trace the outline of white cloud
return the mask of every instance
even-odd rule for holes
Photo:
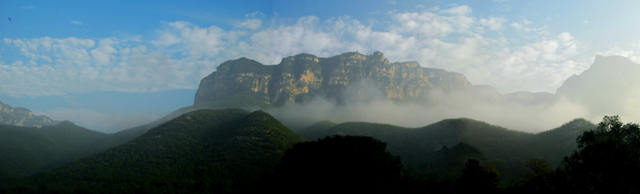
[[[209,59],[217,55],[222,48],[222,44],[226,44],[224,38],[230,34],[215,26],[211,26],[207,28],[200,28],[200,27],[185,21],[168,23],[165,29],[160,32],[160,39],[151,41],[152,44],[159,47],[163,50],[167,48],[169,52],[185,52],[182,54],[193,60],[200,59]]]
[[[425,7],[424,5],[416,5],[415,8],[422,9],[426,8]]]
[[[257,16],[266,17],[266,15],[259,11],[254,11],[256,12],[246,14],[245,17],[255,17]]]
[[[386,3],[394,5],[396,4],[396,1],[395,1],[391,0],[393,1],[389,1]]]
[[[150,92],[172,89],[188,88],[195,89],[202,73],[197,70],[210,66],[208,61],[193,61],[177,59],[173,59],[159,51],[150,50],[144,45],[129,47],[130,41],[112,38],[97,39],[97,45],[96,40],[73,38],[60,39],[45,37],[45,38],[5,40],[5,43],[16,47],[19,52],[30,59],[25,66],[21,60],[8,65],[0,62],[0,79],[3,84],[0,89],[2,95],[21,96],[37,96],[62,95],[69,92],[79,93],[97,91]],[[208,71],[213,71],[210,67]]]
[[[32,5],[28,6],[23,6],[20,8],[25,9],[34,9],[34,6]]]
[[[497,30],[502,28],[502,24],[506,22],[507,20],[503,17],[498,17],[490,16],[488,19],[484,18],[480,19],[479,22],[480,24],[488,27],[493,30]]]
[[[589,21],[587,20],[583,20],[584,25],[585,24],[588,24]]]
[[[511,26],[517,29],[522,29],[523,26],[519,23],[515,22],[514,22],[510,24]]]
[[[562,33],[556,37],[563,42],[567,42],[572,40],[575,38],[569,34],[571,33],[565,32]]]
[[[178,21],[163,24],[151,41],[143,41],[141,37],[129,38],[103,38],[95,39],[65,38],[3,39],[5,44],[10,46],[26,59],[0,63],[0,87],[0,94],[40,96],[45,95],[62,95],[69,92],[114,91],[149,92],[183,88],[196,89],[201,78],[213,72],[216,66],[225,61],[245,57],[267,64],[278,64],[283,57],[304,53],[325,57],[356,50],[363,54],[381,50],[390,61],[418,61],[424,66],[462,73],[474,84],[490,84],[503,93],[522,90],[544,91],[553,92],[565,78],[586,68],[591,58],[579,55],[584,46],[569,33],[551,34],[545,30],[546,26],[536,26],[527,20],[509,23],[529,38],[517,45],[509,45],[512,39],[500,36],[486,37],[473,30],[481,28],[496,30],[503,29],[508,20],[500,16],[481,18],[474,17],[471,7],[463,5],[440,10],[439,6],[418,12],[393,12],[389,22],[364,24],[347,16],[322,21],[316,16],[301,17],[291,22],[282,22],[273,26],[273,20],[248,19],[236,24],[236,28],[224,30],[216,26],[199,26],[186,21]],[[258,11],[246,16],[261,15]]]
[[[260,28],[262,24],[262,20],[258,19],[250,19],[243,22],[239,23],[238,23],[234,26],[241,28],[247,28],[253,30]]]
[[[82,25],[82,22],[80,21],[72,21],[69,23],[77,25]]]
[[[414,34],[418,34],[429,37],[444,36],[450,33],[455,31],[454,26],[450,23],[445,21],[441,21],[441,17],[436,14],[432,12],[426,12],[418,13],[412,12],[403,13],[395,14],[394,17],[398,24],[399,25],[397,29],[400,32],[404,32]]]
[[[441,10],[440,13],[442,14],[459,15],[467,15],[471,13],[472,11],[471,7],[467,6],[468,5],[464,5],[462,6],[458,6],[447,9]]]

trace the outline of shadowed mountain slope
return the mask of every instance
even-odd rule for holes
[[[37,184],[49,191],[72,192],[70,191],[117,192],[124,188],[129,191],[162,192],[244,192],[257,190],[248,186],[260,181],[261,175],[268,174],[278,164],[285,150],[304,139],[284,126],[270,115],[261,111],[251,112],[238,109],[226,109],[224,110],[200,110],[185,114],[150,130],[132,141],[87,158],[82,159],[55,170],[38,174],[30,179],[30,184]]]
[[[79,158],[84,157],[97,152],[94,148],[110,135],[80,127],[68,121],[64,121],[55,126],[33,127],[22,127],[7,125],[0,125],[0,177],[23,177],[40,171],[54,168]]]

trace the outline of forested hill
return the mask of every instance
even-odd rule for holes
[[[536,134],[528,133],[504,128],[483,122],[470,119],[448,119],[420,128],[408,128],[384,124],[357,122],[350,122],[339,124],[323,121],[308,127],[299,132],[307,139],[314,140],[330,135],[360,135],[371,136],[388,143],[388,150],[393,154],[401,156],[403,161],[406,165],[416,167],[423,171],[437,170],[443,163],[439,162],[439,156],[444,148],[449,149],[462,143],[480,151],[485,163],[495,164],[502,174],[503,180],[507,180],[511,176],[524,177],[529,170],[524,165],[526,160],[530,158],[539,158],[546,157],[555,166],[559,165],[562,157],[569,155],[577,148],[576,137],[586,131],[597,127],[585,119],[576,119],[557,128]],[[468,156],[478,158],[479,156],[469,149]],[[458,167],[462,168],[466,157],[457,162]],[[459,172],[461,169],[448,171]]]
[[[38,174],[27,181],[31,188],[41,188],[47,191],[74,192],[145,192],[154,193],[167,192],[172,193],[176,192],[189,193],[189,191],[224,192],[245,192],[259,189],[246,186],[260,181],[261,174],[271,173],[286,150],[296,143],[304,140],[301,136],[288,129],[270,115],[261,111],[251,113],[240,109],[226,109],[224,110],[201,110],[185,114],[150,130],[146,133],[130,142],[107,150],[99,154],[77,161],[55,170]]]
[[[64,121],[59,124],[54,126],[34,127],[22,127],[7,125],[0,125],[0,177],[23,177],[40,171],[54,168],[79,158],[91,155],[97,151],[94,148],[110,135],[90,130],[78,126],[68,121]]]

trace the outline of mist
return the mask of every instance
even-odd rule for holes
[[[637,121],[640,116],[635,112],[633,107],[640,107],[640,93],[629,97],[625,104],[626,110],[620,110],[616,113],[609,114],[593,113],[587,106],[563,96],[558,97],[553,102],[532,104],[509,102],[493,99],[480,97],[472,91],[450,92],[444,92],[440,90],[433,90],[423,99],[428,103],[410,102],[401,102],[387,99],[381,90],[370,81],[365,80],[346,86],[342,92],[343,99],[329,99],[318,95],[307,104],[288,104],[280,108],[267,111],[291,129],[298,130],[322,120],[328,120],[336,123],[349,122],[367,122],[391,124],[406,127],[422,127],[445,119],[460,118],[468,118],[515,130],[535,133],[552,129],[577,118],[583,118],[595,123],[600,122],[604,115],[620,115],[624,121]]]
[[[88,109],[65,109],[59,108],[45,111],[34,111],[34,114],[41,115],[46,115],[52,119],[61,121],[66,120],[70,121],[79,126],[85,127],[85,128],[98,131],[105,133],[115,133],[122,130],[147,124],[167,114],[163,112],[151,113],[141,113],[119,114],[111,114],[99,112]]]

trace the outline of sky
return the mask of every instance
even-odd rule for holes
[[[69,120],[87,128],[110,133],[149,122],[182,107],[191,105],[200,80],[212,72],[224,61],[245,57],[270,65],[278,64],[282,58],[302,53],[325,57],[356,51],[367,55],[380,50],[391,62],[418,61],[422,66],[463,73],[473,85],[491,85],[503,94],[518,91],[545,92],[554,93],[564,80],[589,68],[596,55],[620,55],[640,63],[640,1],[553,1],[549,0],[423,1],[260,1],[0,1],[0,101],[15,107],[23,107],[56,120]]]

